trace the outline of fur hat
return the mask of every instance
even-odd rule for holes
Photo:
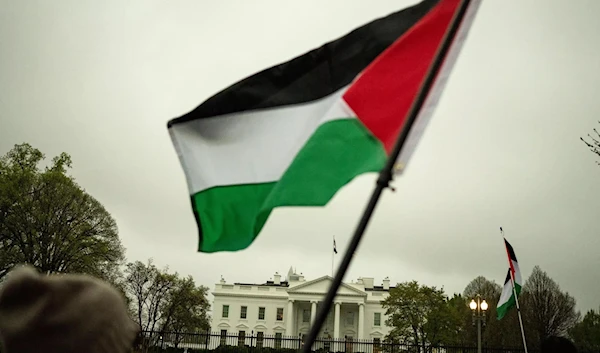
[[[0,288],[0,339],[4,348],[4,353],[27,353],[31,352],[58,353],[84,352],[95,353],[118,353],[130,351],[136,335],[139,331],[138,326],[129,317],[125,301],[121,294],[110,285],[102,281],[86,275],[41,275],[32,267],[26,266],[15,269],[9,274]]]

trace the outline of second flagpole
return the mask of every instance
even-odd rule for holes
[[[518,315],[522,337],[524,348],[525,353],[528,353],[522,318],[518,297],[515,286],[515,279],[513,271],[510,270],[512,268],[511,259],[509,255],[508,259],[509,263],[509,271],[511,279],[512,288],[513,290],[513,294],[515,297],[516,308]],[[504,234],[503,228],[500,226],[500,232],[506,249],[506,240]]]
[[[333,236],[333,245],[332,252],[331,269],[331,275],[333,278],[334,274],[334,260],[336,251],[336,247],[335,236]]]

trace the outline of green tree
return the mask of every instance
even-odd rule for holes
[[[590,151],[599,156],[600,156],[600,134],[597,129],[593,128],[594,135],[590,134],[588,134],[589,141],[588,141],[581,137],[580,139],[587,145],[590,150]],[[600,162],[597,161],[597,162],[600,166]]]
[[[44,273],[63,273],[67,272],[86,273],[114,282],[119,277],[119,267],[124,259],[124,250],[119,239],[115,221],[102,205],[77,184],[67,172],[71,167],[71,157],[65,153],[53,158],[49,165],[43,169],[41,165],[45,158],[43,153],[28,144],[17,145],[5,155],[0,158],[0,280],[14,266],[21,263],[27,263],[34,266]]]
[[[448,305],[451,317],[452,324],[443,337],[443,344],[453,346],[472,346],[473,344],[474,331],[471,324],[471,311],[468,306],[469,302],[469,298],[465,297],[461,294],[454,294],[454,296],[448,300]]]
[[[393,328],[389,335],[388,340],[397,340],[418,345],[425,352],[431,352],[433,346],[438,345],[443,342],[453,324],[450,308],[447,304],[447,297],[442,289],[421,285],[416,281],[400,283],[394,288],[390,290],[389,295],[382,303],[388,317],[386,324]]]
[[[209,288],[202,286],[197,286],[191,276],[186,277],[188,278],[177,279],[176,283],[162,309],[164,318],[162,331],[171,333],[173,342],[176,348],[181,343],[184,333],[208,331],[210,327],[207,313],[210,305],[207,298]]]
[[[591,352],[596,351],[600,351],[600,311],[590,310],[586,314],[581,322],[577,323],[570,331],[570,335],[577,347],[582,351],[586,351]]]
[[[532,273],[523,286],[523,292],[521,296],[521,306],[528,342],[531,342],[533,348],[539,347],[542,340],[551,336],[566,336],[568,332],[576,325],[580,318],[580,314],[576,310],[576,300],[567,292],[563,292],[558,284],[543,271],[539,266],[535,266]]]

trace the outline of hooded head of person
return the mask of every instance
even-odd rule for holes
[[[563,337],[552,336],[542,341],[540,353],[577,353],[577,350],[574,344],[569,340]]]
[[[27,265],[11,271],[0,286],[0,342],[4,353],[31,353],[35,352],[56,353],[86,352],[95,353],[118,353],[130,351],[140,327],[130,319],[125,301],[120,292],[106,282],[89,276],[69,274],[61,275],[43,275]]]

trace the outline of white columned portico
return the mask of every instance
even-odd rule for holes
[[[339,339],[340,337],[340,309],[341,303],[339,302],[335,302],[335,307],[334,326],[334,339]]]
[[[289,336],[296,336],[293,332],[294,314],[294,300],[289,298],[287,311],[286,326],[286,335]]]
[[[364,303],[359,303],[358,306],[359,306],[358,321],[358,333],[357,338],[360,340],[364,339]]]
[[[313,301],[315,300],[311,301],[311,313],[310,320],[311,326],[313,325],[316,317],[317,305],[317,301]]]

